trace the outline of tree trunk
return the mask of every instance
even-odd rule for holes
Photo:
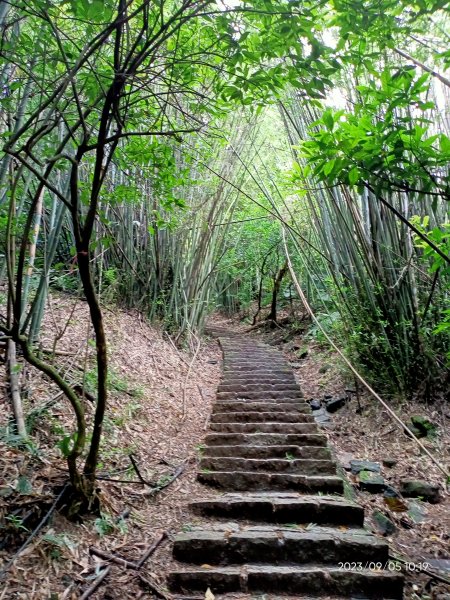
[[[27,434],[26,430],[21,397],[20,393],[18,368],[16,360],[16,343],[9,338],[7,346],[8,365],[11,397],[16,426],[18,435],[25,439],[27,438]]]
[[[274,281],[274,285],[272,294],[271,309],[270,314],[269,312],[268,320],[270,320],[275,324],[277,320],[277,300],[282,281],[284,277],[288,270],[287,262],[286,261],[279,271]]]

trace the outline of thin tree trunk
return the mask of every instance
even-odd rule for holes
[[[281,285],[282,281],[288,270],[288,265],[286,261],[279,271],[274,281],[274,285],[272,294],[271,309],[268,319],[276,323],[277,319],[277,300]]]
[[[13,340],[9,339],[7,345],[8,365],[10,388],[13,409],[18,435],[25,439],[27,438],[27,434],[20,391],[18,367],[16,357],[16,345]]]

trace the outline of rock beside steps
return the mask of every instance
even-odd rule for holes
[[[202,483],[222,491],[221,495],[190,503],[190,511],[205,520],[204,525],[179,534],[175,539],[173,549],[174,566],[168,577],[168,586],[177,597],[204,596],[208,587],[217,597],[228,593],[257,598],[264,594],[301,598],[327,596],[338,598],[367,598],[396,600],[403,598],[403,577],[386,567],[388,563],[388,545],[363,529],[364,512],[362,508],[343,497],[343,480],[338,474],[324,435],[319,431],[290,369],[279,352],[268,346],[234,335],[220,340],[224,355],[223,379],[219,387],[197,479]]]

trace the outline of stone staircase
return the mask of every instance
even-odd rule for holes
[[[316,597],[402,599],[403,577],[397,573],[383,568],[388,561],[388,545],[363,529],[364,512],[362,508],[343,497],[343,480],[337,473],[325,436],[320,433],[291,370],[279,352],[268,346],[236,335],[221,337],[220,341],[224,355],[223,378],[218,390],[198,476],[199,482],[224,491],[220,496],[194,502],[190,506],[191,511],[204,518],[204,525],[178,535],[173,546],[174,566],[168,577],[169,588],[180,598],[203,597],[208,587],[215,595],[230,594],[234,597],[260,598],[263,593],[301,598]]]

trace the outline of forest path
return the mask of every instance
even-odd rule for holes
[[[203,524],[178,535],[174,541],[173,556],[177,563],[168,576],[169,587],[175,594],[204,594],[209,587],[214,594],[239,594],[233,597],[260,597],[261,592],[298,598],[315,597],[402,599],[403,576],[382,568],[388,561],[388,545],[363,529],[364,510],[345,498],[343,480],[337,473],[325,435],[320,432],[290,368],[278,350],[237,333],[215,330],[223,352],[223,377],[218,389],[198,475],[199,482],[224,491],[220,496],[191,503],[190,510],[204,519]]]

